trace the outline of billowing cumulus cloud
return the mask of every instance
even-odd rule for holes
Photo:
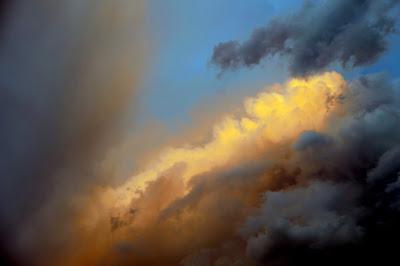
[[[249,39],[243,42],[231,41],[220,43],[214,49],[211,61],[223,70],[234,69],[241,67],[250,67],[258,64],[264,59],[275,55],[279,55],[287,58],[290,72],[295,75],[305,75],[321,71],[331,64],[336,62],[340,63],[345,67],[356,67],[373,63],[386,50],[387,46],[385,39],[387,35],[395,32],[395,19],[398,15],[399,0],[380,1],[360,0],[338,0],[336,1],[321,1],[315,2],[307,1],[301,10],[296,13],[272,19],[266,26],[254,30]]]
[[[101,168],[104,157],[111,154],[110,148],[122,133],[120,121],[135,92],[143,70],[144,54],[142,16],[145,7],[141,1],[70,1],[38,1],[34,4],[20,1],[5,6],[8,16],[3,17],[0,48],[1,96],[0,208],[1,252],[13,257],[6,261],[12,265],[68,266],[111,265],[255,266],[264,265],[386,265],[397,259],[397,241],[399,236],[400,208],[400,85],[383,74],[373,74],[346,81],[340,73],[322,71],[334,62],[359,66],[373,62],[385,49],[385,36],[394,31],[393,11],[399,1],[328,1],[305,5],[301,11],[287,18],[277,18],[243,44],[233,42],[221,44],[215,48],[214,61],[224,69],[257,64],[265,56],[281,54],[289,59],[291,70],[298,77],[267,87],[255,96],[245,98],[239,112],[221,117],[201,143],[187,139],[161,150],[139,167],[131,177],[116,185]]]
[[[370,75],[347,83],[339,74],[332,72],[301,79],[293,79],[284,84],[274,86],[252,98],[245,99],[243,115],[225,117],[215,126],[213,137],[203,145],[167,149],[143,170],[119,187],[100,187],[92,194],[77,220],[85,238],[97,243],[102,234],[111,233],[112,240],[103,239],[94,256],[92,247],[83,248],[78,261],[105,261],[125,265],[293,265],[301,263],[334,265],[344,260],[354,261],[364,250],[375,251],[364,255],[362,261],[374,262],[394,257],[390,244],[395,238],[394,221],[399,218],[398,181],[397,146],[400,142],[400,130],[399,87],[382,75]]]

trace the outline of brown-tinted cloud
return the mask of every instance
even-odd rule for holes
[[[145,67],[145,50],[143,25],[144,5],[142,1],[44,1],[8,1],[1,15],[0,70],[0,122],[1,126],[0,141],[0,227],[3,245],[29,264],[45,265],[44,260],[50,265],[54,265],[50,258],[66,247],[71,234],[69,221],[76,207],[70,202],[72,197],[84,191],[93,183],[103,183],[106,179],[98,169],[106,150],[122,137],[121,122],[134,99],[138,84]]]

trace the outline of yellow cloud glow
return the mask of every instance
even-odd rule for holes
[[[206,172],[215,167],[223,166],[247,143],[263,141],[264,142],[276,143],[289,140],[306,130],[319,130],[324,126],[324,122],[330,111],[336,109],[337,98],[341,95],[346,83],[340,74],[333,72],[323,74],[302,79],[293,79],[282,85],[274,86],[274,92],[265,91],[252,98],[246,99],[244,103],[244,115],[238,119],[228,115],[214,127],[212,140],[203,146],[195,147],[171,148],[165,151],[142,172],[130,178],[128,182],[117,190],[118,204],[127,205],[134,196],[132,192],[145,189],[147,183],[156,180],[168,169],[179,163],[186,165],[181,176],[185,182],[197,174]]]

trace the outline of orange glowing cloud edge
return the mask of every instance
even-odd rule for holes
[[[184,164],[185,168],[182,173],[181,177],[185,183],[193,176],[206,172],[213,168],[223,166],[245,145],[249,143],[263,143],[268,142],[277,143],[294,138],[304,131],[309,130],[320,131],[325,125],[325,121],[329,114],[338,107],[336,101],[343,93],[346,87],[346,82],[340,74],[335,72],[327,72],[322,74],[309,77],[305,79],[301,78],[294,78],[283,84],[274,86],[272,92],[270,87],[256,96],[245,99],[244,104],[244,116],[237,118],[227,115],[213,129],[213,137],[209,142],[201,146],[194,147],[170,148],[161,153],[153,162],[146,166],[144,170],[128,179],[125,184],[115,189],[111,189],[106,192],[108,200],[115,207],[127,207],[132,199],[137,196],[137,191],[143,191],[148,183],[156,180],[167,170],[177,164]]]
[[[191,188],[190,180],[194,177],[212,171],[217,168],[228,168],[233,165],[241,165],[247,149],[254,153],[254,149],[261,151],[269,150],[269,146],[287,143],[299,136],[303,132],[308,130],[323,131],[331,114],[341,111],[340,99],[347,87],[347,83],[339,73],[333,72],[327,72],[322,74],[303,78],[294,78],[285,83],[268,87],[256,96],[244,100],[243,114],[238,117],[228,115],[224,117],[214,126],[212,138],[203,145],[174,148],[169,148],[160,153],[153,161],[119,187],[97,187],[95,192],[83,206],[77,222],[81,237],[92,239],[99,246],[97,251],[90,250],[74,254],[84,265],[99,257],[98,254],[108,253],[112,249],[115,242],[125,238],[123,231],[118,231],[113,241],[103,236],[110,234],[110,220],[114,217],[129,217],[128,221],[115,219],[116,226],[125,225],[136,230],[137,234],[145,234],[144,240],[154,234],[155,229],[148,228],[157,224],[157,216],[174,201],[190,192]],[[148,189],[148,186],[166,175],[172,175],[175,180],[172,189],[168,195],[145,195],[151,193],[159,193]],[[148,210],[143,210],[133,216],[126,215],[134,211],[133,205],[145,206]],[[199,214],[189,214],[189,220]],[[72,258],[73,264],[78,262]],[[177,165],[183,166],[176,170]],[[81,260],[86,257],[85,262]]]

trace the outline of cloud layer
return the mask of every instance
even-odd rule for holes
[[[265,58],[277,55],[287,58],[290,72],[294,75],[305,75],[315,73],[323,70],[330,65],[337,62],[346,67],[357,67],[373,63],[387,48],[385,37],[395,31],[395,18],[398,14],[399,0],[381,1],[359,0],[338,0],[336,1],[321,1],[317,4],[310,1],[306,2],[301,10],[296,13],[272,19],[266,26],[254,30],[249,39],[241,43],[237,41],[229,41],[218,44],[214,49],[211,61],[223,71],[243,67],[250,67],[258,64]]]
[[[376,250],[361,257],[366,264],[379,261],[385,262],[396,256],[391,245],[397,235],[393,222],[399,218],[398,180],[399,170],[397,159],[400,131],[399,86],[382,75],[366,76],[348,83],[337,73],[327,73],[303,79],[293,79],[245,101],[243,116],[225,118],[215,128],[213,138],[203,145],[184,148],[168,149],[144,170],[119,188],[99,188],[90,198],[98,203],[88,205],[77,221],[88,238],[97,243],[100,235],[110,232],[112,240],[104,241],[94,254],[91,247],[84,248],[78,261],[93,262],[99,258],[110,263],[126,265],[296,265],[305,263],[333,265],[346,260],[355,262],[364,250]]]
[[[120,122],[135,95],[145,59],[142,22],[145,5],[142,1],[69,0],[52,3],[43,0],[32,3],[21,1],[5,5],[8,16],[2,17],[0,52],[0,121],[2,128],[0,135],[0,256],[7,255],[8,264],[51,266],[122,265],[244,266],[273,265],[386,265],[397,259],[400,215],[400,83],[382,74],[373,74],[346,81],[340,73],[323,71],[336,62],[349,67],[365,65],[376,61],[386,48],[385,37],[395,31],[395,12],[399,1],[340,0],[336,1],[307,2],[298,13],[272,20],[266,27],[256,30],[248,41],[222,43],[215,47],[212,61],[224,70],[259,64],[263,58],[277,54],[288,59],[290,70],[297,78],[269,86],[257,95],[245,99],[240,113],[226,115],[217,122],[201,144],[182,139],[182,145],[164,148],[121,185],[110,184],[110,176],[101,169],[102,162],[123,132]]]

